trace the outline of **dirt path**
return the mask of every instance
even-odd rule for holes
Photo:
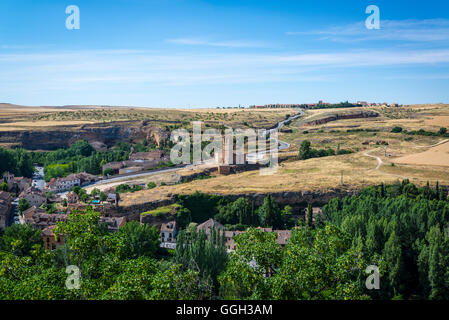
[[[428,146],[416,146],[413,148],[429,148],[437,146],[441,144],[443,144],[449,141],[449,139],[445,139],[435,144]]]
[[[398,177],[402,179],[410,179],[408,180],[414,179],[409,177],[394,174],[388,173],[380,170],[380,167],[385,164],[380,157],[372,155],[371,155],[367,152],[372,152],[376,150],[377,149],[369,151],[368,151],[362,154],[365,156],[376,159],[378,163],[375,169],[373,169],[382,174],[390,176]]]

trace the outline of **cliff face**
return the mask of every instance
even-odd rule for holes
[[[116,122],[100,124],[92,124],[80,126],[62,126],[50,128],[46,131],[8,131],[0,132],[0,143],[5,144],[12,144],[30,150],[54,150],[60,148],[66,147],[78,140],[84,139],[92,143],[103,143],[109,147],[120,141],[131,142],[141,142],[145,139],[151,144],[159,145],[169,139],[171,133],[148,122],[142,121],[127,121],[123,122]]]
[[[293,209],[294,214],[299,214],[302,209],[306,208],[308,203],[311,203],[315,206],[322,206],[330,201],[332,198],[350,196],[358,194],[359,190],[356,189],[352,190],[335,189],[327,192],[313,191],[297,191],[273,193],[258,193],[231,195],[223,195],[232,200],[236,200],[240,197],[246,198],[257,206],[263,205],[264,198],[270,194],[281,209],[286,205],[290,205]],[[170,194],[168,199],[160,200],[150,200],[147,202],[139,204],[127,206],[118,206],[107,213],[113,216],[127,216],[128,220],[140,221],[140,213],[155,209],[161,206],[166,206],[176,202],[177,194]]]
[[[311,126],[324,124],[333,121],[344,119],[353,119],[362,118],[377,117],[380,115],[379,114],[375,112],[368,111],[366,112],[362,111],[360,112],[349,114],[338,114],[324,118],[311,121],[305,123],[305,126]]]

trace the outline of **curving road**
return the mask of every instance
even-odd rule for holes
[[[266,137],[267,135],[280,130],[284,125],[304,115],[304,113],[302,109],[297,109],[298,113],[298,114],[295,115],[278,123],[278,125],[274,128],[266,130],[263,131],[261,136]],[[253,162],[263,159],[266,153],[271,151],[272,150],[267,150],[265,151],[260,151],[255,153],[251,153],[247,154],[247,160]],[[291,146],[290,145],[289,143],[283,141],[277,140],[278,144],[278,151],[281,150],[287,149]]]

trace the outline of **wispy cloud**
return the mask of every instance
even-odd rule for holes
[[[265,43],[252,41],[228,40],[230,41],[212,41],[203,39],[195,38],[177,38],[173,39],[167,39],[166,42],[176,44],[182,45],[201,46],[221,47],[240,48],[255,48],[268,47],[269,45]]]
[[[318,36],[320,40],[328,40],[342,42],[373,41],[373,40],[388,41],[400,41],[423,42],[445,41],[449,40],[449,19],[426,19],[424,20],[381,20],[380,29],[376,30],[374,29],[370,30],[365,27],[365,22],[360,22],[352,24],[340,26],[335,26],[325,29],[300,32],[289,31],[285,33],[288,35],[303,35]]]
[[[0,86],[4,89],[19,87],[47,90],[51,88],[61,90],[75,89],[84,90],[92,90],[94,84],[103,87],[123,87],[147,85],[152,87],[170,86],[255,83],[330,81],[337,81],[342,70],[365,68],[384,66],[415,66],[449,64],[449,49],[438,50],[401,50],[353,51],[288,55],[282,54],[170,54],[158,52],[135,50],[110,50],[31,54],[0,54]]]

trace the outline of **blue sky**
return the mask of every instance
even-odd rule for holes
[[[126,105],[156,107],[207,107],[278,103],[308,103],[323,100],[333,102],[363,100],[376,102],[419,103],[449,102],[449,1],[420,1],[325,1],[241,0],[211,1],[79,0],[61,1],[1,0],[0,5],[0,101],[26,105],[66,105],[77,104]],[[380,30],[368,30],[365,26],[367,5],[377,5],[380,10]],[[66,30],[67,5],[77,5],[80,10],[80,30]]]

